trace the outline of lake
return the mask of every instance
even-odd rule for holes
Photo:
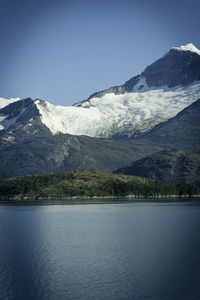
[[[127,203],[123,204],[54,205],[44,206],[0,206],[0,299],[28,300],[37,299],[59,300],[66,299],[84,299],[88,300],[101,299],[107,300],[114,299],[150,299],[167,300],[200,299],[200,205],[193,203],[156,203]]]

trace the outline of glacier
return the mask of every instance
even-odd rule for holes
[[[163,122],[174,116],[179,112],[200,98],[200,82],[196,82],[184,87],[169,88],[167,87],[146,89],[143,91],[136,91],[117,95],[113,93],[109,93],[101,98],[93,98],[76,106],[62,106],[50,104],[49,102],[38,100],[34,101],[40,113],[43,124],[47,126],[54,135],[60,133],[66,133],[74,135],[87,135],[93,137],[99,137],[106,138],[121,134],[125,132],[127,136],[137,135],[145,132],[151,129],[160,122]]]

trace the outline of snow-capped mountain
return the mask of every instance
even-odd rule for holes
[[[97,137],[138,136],[150,130],[156,125],[173,117],[179,112],[200,98],[200,51],[193,44],[188,44],[184,46],[171,48],[170,51],[161,58],[146,68],[141,74],[134,77],[127,81],[124,85],[112,87],[108,89],[93,94],[87,99],[72,106],[57,106],[40,99],[32,100],[30,98],[12,103],[0,109],[0,130],[10,130],[12,127],[23,123],[26,127],[30,129],[35,119],[45,125],[53,135],[60,133],[66,133],[74,135],[85,135],[93,137]]]
[[[2,135],[0,135],[0,178],[43,173],[61,172],[67,169],[92,169],[115,170],[129,165],[133,162],[155,153],[160,153],[160,151],[170,151],[174,149],[178,149],[182,151],[192,151],[200,149],[200,140],[199,136],[200,128],[200,99],[199,99],[172,118],[165,122],[159,124],[152,130],[146,134],[137,138],[111,139],[92,138],[87,136],[73,136],[66,134],[62,134],[52,135],[49,129],[41,122],[37,109],[34,109],[36,114],[34,118],[32,113],[31,122],[26,120],[30,112],[33,112],[35,104],[29,100],[29,108],[21,121],[18,120],[15,124],[11,125],[10,130],[6,131],[2,130]],[[162,155],[159,160],[158,170],[155,170],[158,175],[161,168],[163,175],[168,174],[171,162],[162,164]],[[193,166],[188,164],[183,160],[178,163],[182,165],[182,175],[187,176]],[[197,179],[194,172],[193,180]],[[146,161],[152,163],[149,159]]]

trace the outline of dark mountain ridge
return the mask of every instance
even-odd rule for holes
[[[177,86],[185,86],[196,81],[200,81],[200,55],[196,53],[189,50],[187,51],[180,51],[172,47],[164,56],[148,66],[146,68],[141,74],[133,77],[124,83],[123,85],[115,86],[109,88],[92,94],[87,99],[80,102],[82,103],[91,99],[95,97],[99,98],[103,97],[106,93],[122,94],[133,91],[135,86],[138,85],[138,86],[138,90],[142,89],[144,86],[142,82],[139,85],[138,84],[141,79],[145,79],[146,83],[149,88],[153,87],[157,88],[162,86],[166,86],[170,88]],[[76,103],[75,105],[80,105]]]

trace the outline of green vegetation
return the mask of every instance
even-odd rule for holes
[[[11,178],[3,180],[0,180],[0,200],[3,201],[11,199],[18,200],[30,199],[39,200],[49,198],[64,199],[74,197],[103,197],[107,196],[112,197],[122,197],[126,196],[141,197],[154,197],[172,195],[185,194],[186,190],[182,191],[174,185],[161,181],[139,177],[122,175],[97,171],[86,171],[76,170],[55,174],[39,175]]]
[[[200,194],[200,151],[198,150],[189,151],[177,150],[173,150],[169,151],[161,151],[134,162],[127,167],[122,168],[115,172],[126,175],[130,175],[139,176],[147,178],[152,178],[163,181],[171,183],[176,185],[178,189],[180,194]]]

